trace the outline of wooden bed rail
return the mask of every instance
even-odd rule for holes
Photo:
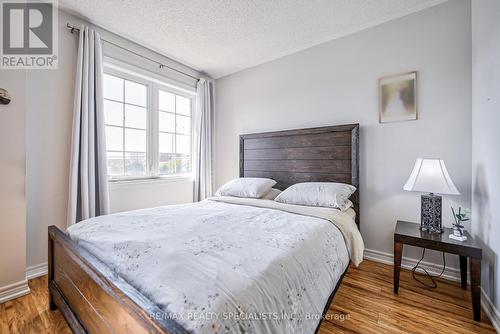
[[[49,305],[51,310],[59,308],[74,333],[131,333],[135,334],[144,333],[183,334],[188,332],[174,320],[162,317],[164,313],[149,300],[98,259],[70,239],[65,233],[55,226],[48,226],[48,271]]]

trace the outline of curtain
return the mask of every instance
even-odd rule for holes
[[[103,105],[103,61],[101,40],[98,33],[87,27],[81,27],[79,37],[75,89],[70,167],[69,192],[67,222],[68,226],[89,218],[109,213],[109,199],[108,194],[105,137]]]
[[[194,118],[194,168],[195,172],[194,193],[194,201],[200,201],[212,195],[213,151],[213,137],[214,111],[213,82],[202,78],[197,82],[196,103]]]

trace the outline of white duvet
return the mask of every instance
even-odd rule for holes
[[[164,312],[153,316],[174,319],[188,331],[196,333],[314,333],[330,295],[352,258],[356,266],[362,259],[363,244],[354,222],[349,215],[335,209],[313,208],[277,203],[267,200],[255,200],[222,197],[193,204],[169,206],[128,212],[93,218],[72,226],[67,230],[70,237],[115,271],[130,284],[156,304]]]

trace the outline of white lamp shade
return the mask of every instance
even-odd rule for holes
[[[410,191],[442,194],[459,195],[460,193],[449,176],[444,161],[439,159],[426,159],[419,158],[416,161],[410,176],[403,188],[405,190]]]

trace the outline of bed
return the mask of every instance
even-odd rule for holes
[[[353,250],[342,231],[346,213],[283,205],[272,201],[226,198],[221,197],[195,204],[141,210],[98,218],[87,222],[66,233],[53,226],[49,227],[49,286],[51,311],[58,307],[75,333],[158,333],[291,332],[296,328],[313,333],[319,326],[319,319],[301,322],[303,318],[267,319],[271,310],[302,315],[303,306],[317,314],[326,311],[353,257]],[[354,124],[253,134],[240,136],[240,177],[267,177],[278,181],[275,187],[282,189],[299,182],[317,181],[350,183],[358,189],[351,197],[355,214],[355,220],[359,228],[359,181],[358,158],[359,125]],[[225,313],[225,319],[199,319],[215,311]],[[317,245],[330,245],[333,253],[326,258],[327,252]],[[252,315],[252,319],[237,318],[238,314]],[[187,320],[178,315],[191,315]]]

